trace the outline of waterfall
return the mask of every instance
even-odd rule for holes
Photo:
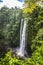
[[[20,34],[20,47],[17,53],[18,56],[24,57],[25,51],[25,44],[26,36],[25,38],[26,34],[26,19],[24,22],[22,19],[21,23]]]

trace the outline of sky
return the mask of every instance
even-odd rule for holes
[[[23,2],[25,0],[19,0],[17,1]]]
[[[0,0],[1,3],[3,1],[1,0]]]
[[[20,8],[23,8],[23,2],[24,4],[23,0],[0,0],[0,10],[3,6],[7,6],[9,8],[13,7],[14,9],[16,5],[18,7]]]

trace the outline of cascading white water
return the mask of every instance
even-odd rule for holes
[[[25,43],[26,37],[25,39],[26,33],[26,19],[25,21],[21,21],[21,25],[20,32],[20,47],[17,53],[18,56],[24,57],[25,49]]]

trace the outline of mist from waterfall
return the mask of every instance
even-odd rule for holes
[[[25,46],[26,34],[26,19],[24,22],[22,19],[21,23],[20,32],[20,47],[17,53],[18,56],[24,57],[25,51]]]

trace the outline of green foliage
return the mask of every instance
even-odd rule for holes
[[[21,12],[22,13],[22,10],[21,9],[15,8],[15,9],[12,8],[12,9],[8,9],[8,8],[4,7],[0,10],[0,36],[1,36],[1,38],[2,38],[7,41],[2,43],[6,43],[7,42],[15,44],[15,43],[18,44],[19,43],[19,37],[21,37],[19,36],[19,32],[18,32],[20,30],[20,23],[22,18]],[[20,15],[21,15],[21,18]],[[4,37],[4,38],[3,37]],[[17,42],[18,41],[18,42]],[[8,44],[8,43],[7,44]]]
[[[5,56],[6,57],[0,58],[1,62],[0,60],[0,65],[43,65],[43,7],[36,6],[33,10],[33,11],[29,13],[29,12],[25,14],[23,14],[22,10],[17,8],[13,9],[14,8],[11,9],[7,9],[9,8],[3,7],[0,11],[0,57],[1,57],[4,56],[4,51],[5,53],[6,51],[5,50],[7,45],[14,46],[15,47],[19,45],[20,35],[20,27],[21,19],[24,18],[22,17],[27,18],[27,28],[26,33],[27,41],[26,39],[27,43],[27,50],[30,55],[33,55],[29,58],[27,58],[24,60],[21,59],[21,61],[19,58],[15,57],[15,54],[13,58],[12,52],[9,52],[5,54]],[[29,2],[28,5],[30,2],[30,5],[35,2],[37,1],[35,0],[29,0]],[[28,2],[27,0],[26,1]]]
[[[34,19],[34,30],[35,35],[33,36],[35,36],[32,41],[32,43],[33,43],[31,47],[33,48],[33,50],[37,49],[38,47],[43,46],[43,21],[42,23],[43,19],[42,20],[43,16],[42,13],[43,15],[42,9],[43,11],[43,8],[39,8],[38,15],[36,16],[37,18],[35,20],[35,17],[34,17],[35,21]]]
[[[1,57],[0,65],[43,65],[43,47],[38,48],[34,53],[33,53],[31,58],[28,58],[24,60],[20,59],[22,60],[16,58],[15,55],[13,58],[12,56],[12,52],[8,52],[5,57],[5,58],[2,59]]]
[[[20,25],[22,17],[22,10],[17,8],[13,9],[13,8],[10,9],[6,7],[3,7],[0,11],[0,58],[3,54],[4,51],[5,53],[6,47],[7,45],[14,46],[15,47],[19,45],[20,31],[19,33],[20,27]]]
[[[16,57],[12,58],[12,53],[10,52],[8,52],[3,60],[2,58],[0,64],[1,65],[22,65],[22,63],[23,61],[17,59]]]

